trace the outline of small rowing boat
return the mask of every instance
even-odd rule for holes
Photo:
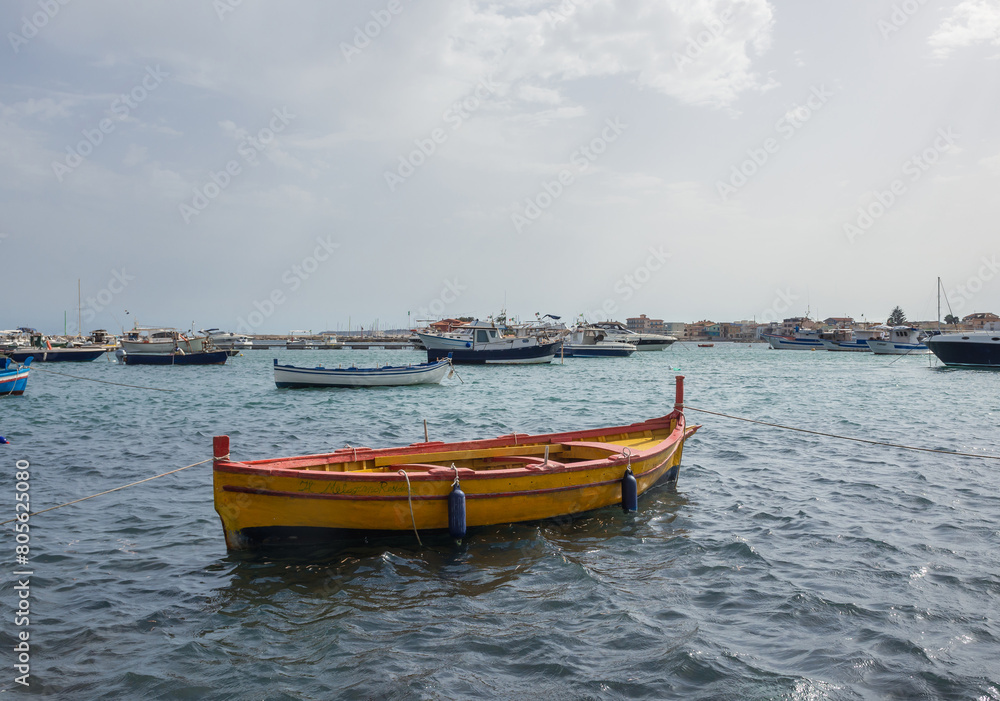
[[[449,443],[435,441],[394,448],[347,447],[325,454],[247,461],[233,460],[229,453],[229,436],[214,437],[214,504],[222,522],[228,549],[243,549],[265,542],[312,537],[447,529],[451,536],[461,538],[468,528],[568,516],[620,504],[627,510],[636,510],[638,496],[660,481],[677,483],[684,441],[699,428],[686,426],[683,410],[683,377],[678,376],[674,410],[665,416],[629,425],[539,435],[511,434],[489,439]]]
[[[278,360],[274,358],[274,378],[277,388],[326,387],[354,387],[399,386],[440,383],[451,368],[451,361],[446,358],[438,361],[404,366],[386,366],[371,368],[326,368],[320,367],[306,368],[289,365],[279,365]]]
[[[2,358],[2,366],[0,366],[0,396],[7,395],[22,395],[25,391],[33,357],[28,356],[21,365],[8,358]]]

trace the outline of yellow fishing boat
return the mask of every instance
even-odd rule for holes
[[[444,530],[459,538],[470,527],[539,520],[581,513],[617,504],[635,510],[638,496],[658,482],[677,483],[684,440],[699,428],[686,426],[683,410],[683,377],[678,376],[674,411],[665,416],[630,425],[541,435],[511,434],[490,439],[450,443],[431,441],[393,448],[348,447],[324,454],[240,462],[230,458],[228,435],[214,438],[214,498],[229,549],[243,549],[266,541],[350,532],[363,533]]]

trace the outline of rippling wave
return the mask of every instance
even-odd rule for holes
[[[610,508],[582,518],[476,529],[461,544],[428,533],[421,548],[412,536],[227,554],[213,505],[209,465],[32,518],[31,692],[56,698],[547,698],[1000,699],[1000,626],[998,622],[1000,477],[996,462],[903,451],[792,433],[689,412],[705,428],[687,443],[677,491],[656,488],[642,497],[637,515]],[[373,390],[276,390],[271,377],[271,353],[254,350],[220,368],[125,367],[101,361],[72,369],[95,379],[177,389],[174,393],[151,392],[34,373],[27,395],[0,400],[0,429],[15,442],[3,448],[5,494],[13,495],[13,461],[31,461],[31,505],[37,510],[208,458],[213,434],[229,434],[234,457],[249,459],[320,452],[341,447],[400,445],[422,440],[425,418],[432,440],[456,440],[519,432],[553,431],[643,420],[671,410],[675,368],[687,376],[687,400],[696,407],[888,442],[997,455],[1000,373],[930,369],[925,358],[884,359],[849,353],[786,353],[720,345],[709,351],[683,347],[621,359],[574,359],[544,367],[462,367],[445,385]],[[413,352],[278,352],[278,358],[300,364],[413,362]],[[10,620],[0,630],[0,648],[13,648]]]

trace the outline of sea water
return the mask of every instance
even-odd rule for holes
[[[375,698],[1000,699],[1000,461],[882,447],[760,426],[688,410],[688,421],[704,426],[686,445],[677,489],[655,488],[641,497],[635,515],[612,508],[574,519],[473,529],[463,542],[404,534],[391,541],[229,553],[213,505],[210,463],[31,518],[28,565],[16,564],[13,524],[4,525],[0,688],[53,698],[286,699]],[[622,359],[569,359],[544,366],[462,366],[440,385],[401,388],[280,390],[273,385],[272,359],[305,366],[420,362],[418,351],[248,351],[221,367],[135,367],[110,363],[38,365],[23,397],[0,398],[0,432],[13,442],[0,447],[3,519],[15,517],[16,461],[28,461],[31,509],[40,510],[209,458],[212,435],[228,434],[235,460],[327,452],[345,446],[391,447],[423,440],[423,420],[433,441],[618,425],[667,414],[674,403],[674,375],[686,375],[686,402],[694,407],[817,431],[936,449],[999,456],[1000,372],[944,369],[926,357],[883,357],[852,353],[771,351],[760,345],[717,344],[704,350],[687,344]],[[17,571],[30,571],[30,623],[15,626]],[[30,632],[30,687],[19,684],[15,646],[22,631]],[[43,369],[124,384],[175,390],[167,392],[97,383],[46,373]]]

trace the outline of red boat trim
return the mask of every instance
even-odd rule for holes
[[[377,479],[381,481],[402,481],[404,477],[393,473],[370,473],[297,469],[281,466],[293,461],[304,465],[313,464],[325,459],[331,464],[347,462],[341,458],[353,449],[342,449],[334,453],[244,462],[215,462],[212,470],[225,473],[264,476],[306,478],[319,481],[369,482]],[[430,452],[438,452],[442,446],[451,451],[510,446],[509,440],[505,443],[499,439],[483,439],[483,440],[434,445],[431,449],[412,452],[412,446],[374,450],[368,449],[362,459],[384,458],[397,454],[412,456]],[[670,434],[654,446],[644,451],[635,452],[630,456],[633,463],[648,460],[672,449],[692,432],[681,419]],[[666,423],[662,418],[626,427],[615,427],[608,429],[592,429],[584,432],[530,436],[533,445],[548,440],[555,443],[585,442],[582,438],[630,428],[634,431],[636,426]],[[624,456],[612,459],[604,458],[574,463],[552,472],[568,472],[585,470],[600,466],[624,466],[629,462]],[[465,479],[505,479],[522,476],[544,474],[536,470],[513,469],[478,472]],[[436,481],[441,477],[418,472],[409,474],[410,481]],[[606,447],[613,447],[614,443],[601,443]]]
[[[407,501],[408,495],[389,496],[336,494],[319,494],[308,492],[293,492],[263,489],[231,485],[224,485],[222,491],[277,497],[308,499],[322,499],[360,501]],[[604,486],[620,483],[620,478],[577,485],[508,492],[474,493],[466,493],[466,499],[507,498],[511,497],[532,496]],[[423,501],[446,500],[449,495],[412,495],[413,500]],[[667,460],[645,472],[637,474],[638,479],[664,468]]]
[[[344,448],[328,453],[283,457],[232,463],[217,462],[216,467],[223,465],[240,465],[243,469],[231,470],[235,472],[245,471],[267,474],[272,474],[269,470],[297,472],[281,465],[292,462],[308,464],[323,460],[330,464],[353,461],[355,452],[360,460],[399,455],[417,455],[436,452],[443,446],[452,451],[506,447],[540,443],[586,442],[588,438],[618,433],[626,434],[642,430],[653,430],[668,427],[673,419],[683,420],[683,414],[676,411],[661,417],[627,425],[548,434],[509,434],[493,438],[477,439],[447,443],[433,441],[428,443],[415,443],[407,446],[373,449],[366,447]],[[633,460],[656,453],[656,448],[633,454]],[[672,440],[680,425],[679,425],[660,443]],[[353,460],[346,460],[347,456],[351,456]],[[610,447],[614,443],[604,443]]]

